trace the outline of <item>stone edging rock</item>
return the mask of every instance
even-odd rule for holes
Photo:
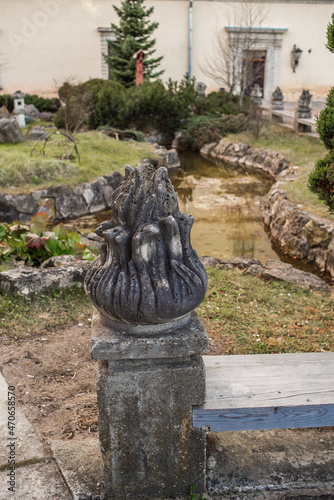
[[[258,169],[266,172],[275,178],[276,178],[279,173],[289,168],[289,164],[280,153],[269,150],[251,149],[248,145],[241,143],[233,143],[225,139],[221,139],[218,143],[213,143],[204,145],[200,152],[203,155],[230,163],[234,165],[236,164],[250,168]]]
[[[113,172],[109,175],[97,178],[94,182],[88,183],[84,183],[75,187],[61,186],[34,191],[28,194],[12,195],[0,193],[0,220],[9,223],[18,220],[26,223],[30,222],[32,216],[41,210],[47,212],[51,220],[59,220],[69,218],[75,218],[101,211],[109,208],[111,196],[113,192],[119,185],[121,181],[121,174],[117,172]]]
[[[86,261],[72,262],[73,258],[65,259],[69,261],[69,265],[61,265],[57,267],[39,268],[41,269],[22,267],[0,273],[0,288],[10,293],[22,296],[28,298],[36,294],[53,292],[61,289],[65,289],[73,287],[82,287],[86,273],[90,263]],[[257,259],[235,258],[226,260],[222,260],[212,257],[200,257],[205,268],[214,267],[229,269],[236,267],[243,269],[248,273],[269,280],[291,282],[295,283],[302,287],[306,287],[313,290],[326,293],[330,291],[329,285],[317,276],[294,268],[289,264],[274,260],[269,260],[263,265]],[[50,265],[54,265],[58,266],[57,262],[50,262]],[[64,261],[63,255],[60,259]]]
[[[243,143],[235,144],[223,139],[218,143],[206,145],[201,149],[201,154],[229,162],[235,165],[242,165],[268,172],[276,181],[261,204],[261,208],[265,224],[269,229],[271,237],[281,248],[283,252],[291,256],[311,263],[321,272],[328,272],[334,279],[334,223],[310,213],[301,210],[301,206],[294,204],[288,200],[287,192],[279,188],[283,182],[293,181],[298,174],[298,167],[290,167],[280,154],[265,150],[261,152],[257,149],[252,149]]]
[[[121,173],[113,172],[109,175],[97,178],[94,182],[88,183],[84,183],[75,187],[64,186],[53,187],[41,190],[37,190],[27,194],[12,195],[0,193],[0,221],[9,223],[19,220],[25,223],[29,223],[32,216],[42,210],[48,214],[51,221],[55,220],[72,219],[99,212],[110,208],[110,202],[112,193],[119,185],[122,179]],[[165,166],[169,169],[180,168],[180,162],[176,151],[167,149],[162,147],[156,151],[157,159],[158,166]],[[142,162],[149,163],[156,159],[142,159]]]
[[[321,292],[329,293],[330,289],[329,285],[319,277],[310,273],[295,268],[290,264],[281,262],[281,261],[270,259],[263,265],[257,259],[235,258],[224,260],[206,256],[200,258],[205,268],[216,267],[220,269],[228,269],[236,267],[240,269],[244,269],[248,274],[254,275],[270,281],[281,281],[294,283],[301,287]]]

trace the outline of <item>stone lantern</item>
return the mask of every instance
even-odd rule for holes
[[[12,97],[14,101],[14,111],[16,119],[18,123],[21,128],[25,127],[26,124],[24,110],[25,112],[25,104],[24,100],[25,94],[18,90],[12,96]]]

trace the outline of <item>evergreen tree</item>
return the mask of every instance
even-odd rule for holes
[[[323,159],[319,159],[309,177],[308,187],[313,192],[317,194],[320,199],[324,201],[328,208],[330,213],[334,213],[334,86],[328,94],[326,101],[326,106],[320,113],[317,122],[316,128],[320,138],[328,151],[327,155]],[[326,47],[334,54],[334,14],[332,14],[332,22],[327,25],[327,42]]]
[[[149,18],[154,10],[154,7],[147,8],[143,5],[145,0],[124,0],[120,7],[113,6],[119,18],[119,26],[111,24],[115,34],[116,41],[108,41],[110,56],[104,56],[110,68],[110,76],[114,78],[126,86],[135,84],[136,61],[132,56],[141,49],[144,53],[143,68],[145,79],[155,78],[161,75],[164,71],[156,71],[163,57],[152,58],[156,41],[150,38],[151,35],[158,26],[158,22],[150,22]]]

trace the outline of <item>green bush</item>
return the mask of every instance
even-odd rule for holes
[[[57,128],[60,129],[65,129],[66,127],[65,119],[66,115],[66,107],[64,106],[59,109],[55,115],[54,119],[54,123]]]
[[[125,111],[126,93],[126,89],[120,83],[109,80],[108,81],[95,79],[82,84],[81,88],[86,91],[91,95],[92,110],[88,119],[88,124],[91,129],[95,129],[102,125],[119,128],[127,128]]]
[[[311,191],[318,195],[319,199],[323,200],[327,206],[330,213],[334,213],[334,86],[328,94],[326,101],[326,107],[320,113],[316,125],[316,129],[322,142],[329,152],[325,158],[318,160],[314,168],[309,177],[308,186]],[[327,43],[326,47],[334,54],[334,14],[332,14],[332,22],[327,25]]]
[[[240,114],[243,110],[239,104],[239,96],[226,92],[213,92],[205,96],[199,97],[196,101],[195,106],[196,110],[196,114],[203,115],[201,114],[233,115]]]
[[[329,105],[321,111],[318,118],[317,117],[316,129],[318,133],[320,138],[325,146],[329,150],[334,148],[334,106],[329,106]]]
[[[311,191],[318,195],[319,199],[321,199],[326,204],[328,208],[330,213],[334,213],[334,154],[332,151],[324,158],[317,161],[314,169],[309,176],[308,182],[308,186]]]
[[[152,130],[157,130],[161,132],[165,132],[174,133],[179,126],[183,114],[183,110],[179,105],[178,99],[174,99],[174,95],[166,89],[162,81],[159,80],[154,82],[146,81],[141,85],[127,89],[125,108],[125,115],[129,127],[138,129],[144,132]]]
[[[14,107],[14,102],[11,96],[12,95],[3,94],[5,95],[0,95],[0,107],[4,106],[7,107],[7,108],[10,114],[13,111]]]
[[[218,117],[206,115],[207,116],[199,116],[189,119],[178,140],[181,148],[185,149],[200,150],[204,144],[215,142],[217,142],[228,133],[236,133],[246,129],[248,125],[248,121],[244,114],[237,115],[225,115]]]
[[[55,112],[60,108],[61,104],[59,99],[57,98],[46,98],[33,94],[34,95],[26,94],[24,100],[25,98],[25,104],[31,104],[35,105],[37,109],[41,112],[49,112],[53,113]]]

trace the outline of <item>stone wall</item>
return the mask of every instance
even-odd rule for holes
[[[279,183],[276,183],[271,189],[261,206],[265,223],[268,227],[272,238],[280,245],[284,252],[292,256],[314,264],[317,269],[321,272],[327,272],[334,278],[334,223],[302,210],[288,200],[287,192],[279,188]]]
[[[72,188],[68,186],[53,187],[41,190],[34,191],[28,194],[12,195],[0,193],[0,221],[9,223],[18,220],[29,223],[33,215],[42,210],[48,213],[50,220],[59,220],[69,218],[75,218],[94,213],[104,210],[110,207],[111,195],[121,182],[121,176],[118,172],[114,172],[109,175],[97,178],[93,183],[85,183]]]
[[[243,143],[235,144],[223,139],[218,143],[206,145],[202,148],[201,153],[212,158],[225,161],[235,165],[240,165],[269,173],[276,181],[261,204],[264,221],[270,232],[271,237],[281,248],[284,253],[301,260],[310,262],[321,272],[327,272],[334,278],[334,223],[302,210],[301,206],[294,204],[288,200],[287,192],[279,188],[283,182],[293,181],[298,174],[298,167],[290,167],[281,154],[272,151],[253,149]]]
[[[248,145],[241,143],[233,143],[225,139],[221,139],[218,143],[212,143],[204,146],[201,150],[201,154],[204,155],[233,164],[241,165],[250,169],[260,170],[268,173],[275,179],[279,173],[284,170],[288,169],[289,165],[281,154],[270,150],[251,149]]]

